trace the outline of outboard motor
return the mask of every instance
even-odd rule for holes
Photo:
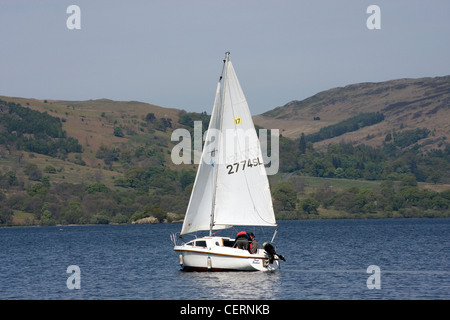
[[[263,246],[264,250],[265,250],[269,257],[269,263],[272,264],[274,260],[274,257],[275,255],[278,256],[281,260],[286,261],[284,257],[284,256],[281,255],[276,253],[275,248],[269,243],[264,243]]]

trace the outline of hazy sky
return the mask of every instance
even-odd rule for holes
[[[366,1],[362,0],[221,0],[130,0],[126,1],[72,0],[34,1],[0,0],[0,95],[45,99],[83,100],[103,98],[118,100],[134,100],[198,112],[204,111],[211,112],[216,84],[221,71],[225,51],[231,51],[230,55],[253,114],[262,113],[293,100],[302,100],[323,90],[359,82],[376,82],[399,78],[435,77],[450,74],[450,0],[417,1],[413,0]],[[66,22],[71,15],[65,12],[71,4],[78,5],[81,11],[81,29],[68,30]],[[365,12],[370,5],[378,5],[381,11],[381,29],[369,30],[365,23],[371,15]]]

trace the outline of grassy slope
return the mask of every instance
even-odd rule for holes
[[[428,128],[433,131],[433,136],[428,138],[429,148],[436,147],[441,141],[450,139],[450,76],[443,77],[412,79],[400,79],[377,83],[361,83],[323,91],[311,97],[301,101],[292,101],[287,104],[255,117],[255,123],[266,128],[282,128],[282,134],[287,137],[298,138],[302,133],[309,134],[317,131],[321,128],[342,121],[359,113],[376,112],[382,112],[385,116],[385,120],[381,123],[314,144],[318,147],[325,146],[331,143],[336,143],[343,140],[372,145],[381,145],[387,133],[400,129]],[[314,117],[320,117],[320,121],[313,120]]]
[[[41,112],[46,112],[50,115],[64,119],[63,127],[68,136],[76,138],[83,147],[81,158],[87,164],[84,166],[75,164],[74,154],[70,155],[67,161],[38,154],[31,155],[27,152],[22,152],[21,164],[33,162],[42,170],[49,164],[57,169],[56,173],[51,175],[51,182],[90,183],[99,179],[109,187],[113,187],[114,179],[121,176],[124,168],[114,162],[112,170],[106,168],[103,160],[96,158],[96,153],[101,145],[125,149],[144,144],[148,141],[155,140],[155,136],[165,141],[170,140],[170,132],[155,131],[151,134],[139,128],[145,123],[144,118],[149,113],[154,113],[157,118],[171,118],[173,123],[177,123],[179,110],[166,108],[144,103],[132,101],[127,102],[115,101],[105,99],[84,101],[56,101],[48,100],[46,104],[43,100],[0,96],[0,99],[10,102],[14,102]],[[9,168],[13,168],[19,166],[17,153],[4,152],[0,162],[0,170],[5,171]],[[121,126],[124,132],[135,132],[132,134],[125,134],[124,138],[113,136],[114,126]],[[170,155],[165,151],[167,165],[171,164]],[[22,174],[20,169],[17,174]]]

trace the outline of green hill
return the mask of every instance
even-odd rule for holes
[[[303,132],[306,135],[315,134],[321,129],[334,125],[361,114],[378,113],[384,116],[383,121],[335,136],[331,136],[314,144],[318,148],[325,147],[329,144],[344,141],[358,144],[362,143],[374,146],[381,146],[387,135],[392,134],[393,130],[397,132],[426,128],[432,133],[421,141],[422,149],[429,150],[442,147],[450,137],[450,76],[411,79],[399,79],[376,83],[357,83],[320,92],[313,96],[301,101],[295,100],[255,117],[255,123],[263,127],[272,128],[282,128],[284,136],[297,140]]]
[[[375,84],[357,84],[325,91],[303,101],[295,101],[254,118],[256,123],[264,128],[280,128],[280,173],[269,177],[278,219],[321,218],[340,218],[448,216],[450,209],[450,147],[447,142],[449,127],[450,77],[417,79],[404,79]],[[205,129],[210,116],[133,101],[114,101],[106,99],[79,101],[41,100],[0,96],[0,225],[39,225],[105,223],[129,223],[152,215],[160,222],[178,220],[183,217],[195,176],[196,164],[175,165],[171,160],[171,152],[176,142],[171,141],[172,132],[179,127],[192,131],[194,120],[202,120]]]
[[[187,189],[195,177],[195,166],[189,165],[183,167],[173,165],[170,156],[174,143],[170,140],[173,129],[181,127],[190,128],[179,123],[179,116],[188,114],[180,110],[169,109],[138,102],[120,102],[103,99],[78,102],[27,99],[23,98],[0,97],[0,199],[0,224],[7,225],[19,223],[41,224],[70,223],[119,223],[130,222],[140,217],[160,212],[160,221],[177,219],[184,212],[189,196]]]

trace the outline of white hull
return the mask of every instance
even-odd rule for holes
[[[216,237],[203,237],[205,238],[196,239],[190,242],[175,246],[173,250],[179,254],[179,260],[182,270],[191,271],[273,271],[279,269],[279,261],[276,255],[272,262],[270,263],[268,254],[262,249],[258,249],[256,253],[250,253],[249,251],[224,245],[228,241],[232,241],[228,238]]]

